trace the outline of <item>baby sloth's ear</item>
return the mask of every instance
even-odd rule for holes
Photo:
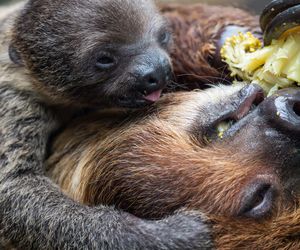
[[[20,54],[15,47],[11,44],[10,43],[9,50],[9,56],[11,61],[16,64],[20,66],[23,66],[24,64],[20,55]]]

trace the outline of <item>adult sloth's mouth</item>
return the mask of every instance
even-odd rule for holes
[[[274,128],[277,130],[293,136],[293,139],[298,140],[300,132],[300,92],[298,88],[286,88],[276,92],[272,95],[262,101],[255,107],[248,103],[245,107],[244,111],[247,111],[247,114],[241,116],[242,119],[238,120],[224,132],[224,137],[230,137],[237,133],[242,127],[250,122],[253,117],[250,113],[256,112],[258,116],[263,117],[265,121],[270,125],[267,125]],[[255,102],[252,103],[255,105]],[[243,114],[244,112],[240,113]]]

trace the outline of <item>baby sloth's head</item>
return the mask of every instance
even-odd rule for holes
[[[24,65],[33,79],[36,87],[43,93],[57,101],[62,101],[72,104],[95,106],[117,106],[134,108],[144,106],[158,100],[162,90],[171,77],[171,66],[168,51],[172,39],[168,27],[151,0],[35,0],[28,3],[15,24],[10,50],[11,58],[16,62]]]

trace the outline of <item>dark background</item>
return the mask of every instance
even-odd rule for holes
[[[254,12],[259,13],[266,4],[267,3],[271,1],[269,0],[159,0],[157,1],[166,2],[180,2],[184,3],[195,2],[204,2],[212,4],[216,4],[229,5],[243,8],[249,10],[254,13]],[[0,4],[11,3],[18,1],[16,0],[0,0]]]
[[[14,0],[0,0],[0,4],[9,3],[17,2]]]

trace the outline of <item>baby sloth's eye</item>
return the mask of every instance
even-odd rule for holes
[[[167,46],[171,40],[171,36],[172,37],[170,32],[166,31],[162,32],[159,35],[159,43],[163,46]]]
[[[102,53],[104,54],[100,54],[97,59],[96,66],[97,68],[102,70],[106,70],[110,69],[115,66],[117,62],[115,57],[107,53]]]

